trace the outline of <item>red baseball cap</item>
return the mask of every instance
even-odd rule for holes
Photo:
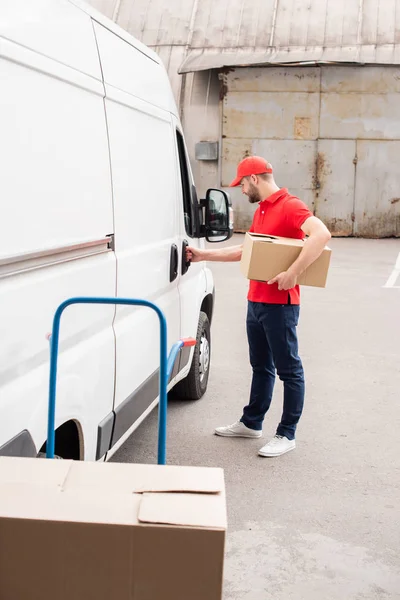
[[[232,182],[229,187],[235,187],[240,185],[242,179],[247,176],[265,173],[273,173],[272,168],[269,167],[267,162],[264,158],[257,156],[252,156],[244,159],[240,162],[237,168],[237,176]]]

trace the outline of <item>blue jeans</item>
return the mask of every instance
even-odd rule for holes
[[[250,354],[250,361],[253,371],[252,381],[249,404],[244,407],[241,421],[248,427],[255,430],[261,430],[263,421],[271,403],[276,373],[284,384],[284,391],[283,414],[276,433],[292,440],[295,436],[296,427],[302,413],[304,401],[305,389],[304,373],[301,360],[298,354],[298,345],[296,328],[298,323],[300,307],[296,305],[268,304],[248,301],[247,332]]]

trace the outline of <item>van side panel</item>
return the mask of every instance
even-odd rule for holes
[[[170,262],[172,246],[178,242],[174,170],[170,148],[172,137],[169,121],[139,109],[137,100],[107,88],[107,117],[109,130],[113,179],[115,216],[115,247],[118,277],[117,292],[120,297],[144,298],[154,302],[162,309],[167,320],[169,349],[180,337],[180,305],[176,279],[170,283]],[[148,378],[157,371],[159,364],[159,324],[157,316],[149,309],[137,309],[129,307],[118,307],[114,326],[117,346],[116,407],[120,405]],[[132,423],[125,422],[122,429]],[[125,414],[134,414],[128,410]],[[155,400],[156,394],[149,401]]]
[[[2,227],[0,254],[0,409],[0,447],[27,429],[38,451],[46,438],[46,428],[49,364],[49,343],[46,335],[51,332],[53,315],[60,302],[74,295],[115,295],[116,263],[113,252],[104,245],[101,252],[91,256],[84,243],[101,239],[113,232],[112,200],[108,148],[102,84],[91,77],[62,64],[55,60],[0,37],[0,79],[7,82],[1,93],[0,130],[0,163],[3,167],[0,182],[0,220]],[[68,420],[75,420],[83,432],[85,445],[85,458],[95,458],[97,425],[113,407],[115,345],[112,322],[115,311],[113,307],[69,307],[62,320],[56,418],[57,426]],[[79,47],[79,35],[75,41],[74,53],[79,53],[83,62],[85,53],[96,44],[92,27],[85,29],[92,38]],[[24,20],[11,11],[10,19],[15,18],[10,29],[15,39],[24,40]],[[72,244],[83,247],[74,255],[64,251]],[[39,260],[31,257],[44,250],[49,252]],[[45,31],[52,29],[47,17],[42,24]],[[31,256],[28,262],[23,260],[27,253]],[[45,52],[51,55],[51,43]],[[94,60],[90,52],[88,63]],[[41,19],[40,11],[35,18]]]
[[[65,0],[1,0],[0,7],[0,37],[13,41],[20,45],[46,57],[49,57],[61,64],[71,67],[78,72],[82,72],[101,81],[101,74],[95,41],[92,30],[92,23],[90,17]]]
[[[94,22],[95,31],[99,46],[104,79],[107,84],[165,110],[177,114],[176,107],[167,73],[161,64],[141,52],[133,46],[98,23]]]
[[[1,90],[1,144],[0,155],[2,167],[1,187],[3,196],[0,211],[0,221],[3,225],[0,257],[100,238],[113,231],[109,166],[103,100],[103,87],[101,83],[10,42],[1,40],[1,78],[8,82]]]
[[[177,212],[177,187],[174,148],[174,134],[169,113],[138,97],[152,97],[161,101],[164,88],[162,71],[156,63],[97,24],[96,31],[106,90],[106,109],[110,146],[114,201],[115,235],[115,249],[117,260],[117,294],[123,297],[145,298],[154,302],[162,309],[167,319],[169,349],[180,337],[180,304],[176,278],[170,282],[170,262],[173,245],[178,247],[179,227]],[[157,371],[159,366],[159,324],[157,316],[149,309],[118,306],[114,326],[116,337],[116,389],[115,402],[116,422],[113,440],[114,444],[158,395]],[[180,265],[181,253],[179,249],[178,260]],[[152,78],[150,86],[149,72]]]

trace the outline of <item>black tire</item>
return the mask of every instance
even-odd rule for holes
[[[179,399],[196,400],[200,399],[206,391],[208,382],[210,363],[211,346],[210,327],[210,323],[206,313],[202,312],[200,314],[197,332],[196,342],[191,368],[186,378],[179,382],[173,389],[173,395]]]

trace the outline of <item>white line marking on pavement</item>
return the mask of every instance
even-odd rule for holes
[[[400,286],[395,285],[400,274],[400,252],[397,258],[395,266],[385,285],[382,287],[387,288],[400,288]]]

